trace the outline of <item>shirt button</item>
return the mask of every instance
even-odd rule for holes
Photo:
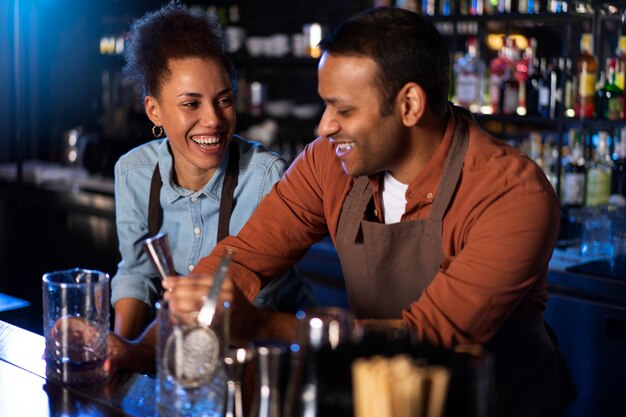
[[[188,269],[190,272],[194,269],[194,265],[190,265],[189,264]]]
[[[195,236],[199,236],[201,232],[199,227],[195,227],[194,230],[194,232]]]
[[[374,209],[374,214],[377,218],[379,214],[377,209]]]
[[[191,201],[195,203],[197,199],[197,197],[193,196],[195,197],[191,197]]]
[[[432,192],[429,192],[426,196],[428,199],[432,199],[433,197],[433,196]]]

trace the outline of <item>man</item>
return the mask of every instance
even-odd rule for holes
[[[254,213],[237,237],[228,237],[198,264],[194,272],[214,272],[225,245],[235,249],[236,256],[221,296],[231,304],[232,339],[240,343],[259,338],[278,337],[291,338],[295,332],[293,316],[257,310],[248,303],[271,278],[297,262],[313,244],[330,233],[340,258],[351,309],[366,327],[409,326],[419,340],[446,347],[469,343],[483,344],[494,353],[500,415],[555,415],[568,398],[559,374],[561,360],[544,325],[547,266],[558,234],[559,203],[543,172],[519,151],[494,138],[474,124],[463,111],[447,103],[450,63],[445,43],[434,27],[416,14],[397,8],[370,9],[345,22],[321,42],[318,91],[327,106],[319,125],[320,137],[306,148]],[[203,278],[164,280],[171,306],[184,310],[196,307],[212,282],[210,273]]]

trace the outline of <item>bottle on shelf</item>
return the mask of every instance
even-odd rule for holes
[[[427,16],[434,16],[436,11],[436,4],[435,0],[422,0],[421,3],[421,14]]]
[[[519,83],[515,78],[514,73],[511,67],[507,67],[503,76],[500,88],[500,113],[503,115],[512,115],[516,114],[519,100]]]
[[[585,202],[586,178],[586,167],[584,155],[584,149],[582,137],[580,130],[576,129],[570,129],[568,140],[568,148],[567,153],[569,157],[562,176],[563,185],[561,189],[562,194],[561,198],[563,206],[568,207],[582,207]]]
[[[526,83],[531,76],[533,71],[533,62],[537,45],[537,42],[535,38],[530,38],[523,52],[516,62],[514,62],[515,68],[515,77],[519,84],[519,92],[517,113],[521,115],[528,115],[528,103]]]
[[[597,106],[597,117],[608,120],[620,120],[624,118],[624,103],[623,90],[617,86],[616,82],[617,58],[608,58],[606,65],[606,80],[603,87],[598,90],[596,108]]]
[[[538,86],[539,84],[538,93],[537,113],[541,116],[546,118],[549,117],[550,109],[550,90],[551,92],[550,68],[548,65],[546,58],[541,58],[540,63],[540,72],[541,76],[539,77]]]
[[[597,145],[591,159],[587,175],[586,193],[585,202],[586,206],[594,206],[608,204],[610,195],[612,164],[608,143],[608,133],[605,131],[599,131],[597,137]]]
[[[525,100],[526,114],[529,116],[538,116],[539,114],[538,108],[539,100],[539,93],[541,74],[540,58],[534,56],[529,61],[528,76],[525,82]]]
[[[470,37],[467,42],[467,53],[456,61],[454,65],[455,89],[456,102],[460,105],[474,112],[479,112],[481,108],[483,99],[485,64],[480,58],[478,40],[474,37]]]
[[[504,115],[512,115],[516,114],[518,109],[520,84],[518,80],[516,66],[520,59],[520,52],[515,40],[513,37],[507,37],[502,57],[503,61],[504,71],[501,77],[499,89],[500,98],[499,103],[500,113]]]
[[[439,7],[438,14],[441,16],[450,16],[453,12],[453,7],[454,3],[453,0],[440,0],[438,1]]]
[[[542,137],[539,132],[531,132],[529,135],[530,148],[529,152],[529,156],[543,171],[545,167],[543,157],[543,148]]]
[[[616,146],[617,159],[614,161],[611,176],[611,195],[613,196],[618,195],[622,197],[621,200],[626,204],[626,126],[621,129],[619,142]]]
[[[558,145],[556,140],[553,135],[549,135],[545,140],[543,147],[543,166],[544,172],[555,190],[557,189],[558,177]]]
[[[623,91],[625,87],[626,69],[626,34],[622,34],[618,40],[618,45],[616,51],[617,61],[616,82],[617,86]]]
[[[549,110],[548,117],[553,121],[560,112],[563,101],[563,94],[561,86],[562,77],[563,75],[565,62],[562,57],[558,58],[552,57],[549,77],[550,81],[550,89]]]
[[[469,5],[469,14],[472,15],[479,16],[483,15],[484,11],[485,7],[484,9],[485,0],[470,0]]]
[[[568,57],[565,60],[565,68],[563,74],[565,78],[564,86],[563,99],[563,103],[564,115],[567,117],[575,117],[575,111],[574,109],[575,105],[575,98],[577,94],[577,78],[572,68],[572,59]]]
[[[595,95],[596,73],[596,59],[593,54],[593,35],[590,33],[583,33],[581,37],[580,46],[580,54],[577,60],[577,66],[578,88],[575,112],[577,117],[583,119],[595,117]]]
[[[489,64],[489,104],[491,108],[491,112],[494,114],[499,114],[501,105],[500,100],[500,91],[502,83],[508,64],[505,54],[505,48],[501,48],[498,52],[497,56],[492,59]]]

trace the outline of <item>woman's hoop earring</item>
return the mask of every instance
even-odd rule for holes
[[[161,126],[154,125],[152,128],[152,133],[155,138],[160,138],[163,134],[163,127]]]

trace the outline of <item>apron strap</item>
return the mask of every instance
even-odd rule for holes
[[[361,215],[364,211],[372,196],[373,192],[367,176],[361,176],[357,178],[347,196],[345,201],[343,210],[356,213],[355,215],[349,216],[342,214],[340,217],[340,228],[344,228],[345,232],[343,238],[349,242],[354,242],[360,229],[362,216]]]
[[[238,183],[239,167],[239,150],[235,143],[231,139],[229,150],[229,157],[224,181],[222,187],[222,191],[220,200],[219,215],[217,238],[217,243],[229,235],[229,225],[234,203],[234,191]]]
[[[238,183],[239,167],[239,151],[237,145],[231,140],[229,148],[229,155],[220,201],[217,237],[218,242],[229,235],[229,225],[234,203],[234,191]],[[162,183],[158,161],[152,175],[150,190],[148,214],[148,229],[150,236],[156,235],[160,227],[161,216],[160,197],[160,191]]]
[[[433,206],[431,210],[430,219],[438,221],[442,221],[443,218],[452,199],[452,195],[456,190],[463,165],[464,159],[468,145],[468,129],[465,120],[461,117],[456,116],[453,110],[451,114],[455,119],[455,132],[449,153],[455,157],[446,160],[439,185],[433,202]]]
[[[149,198],[148,219],[148,230],[150,236],[155,236],[158,232],[160,225],[161,210],[160,203],[160,190],[162,183],[158,161],[152,175]]]

